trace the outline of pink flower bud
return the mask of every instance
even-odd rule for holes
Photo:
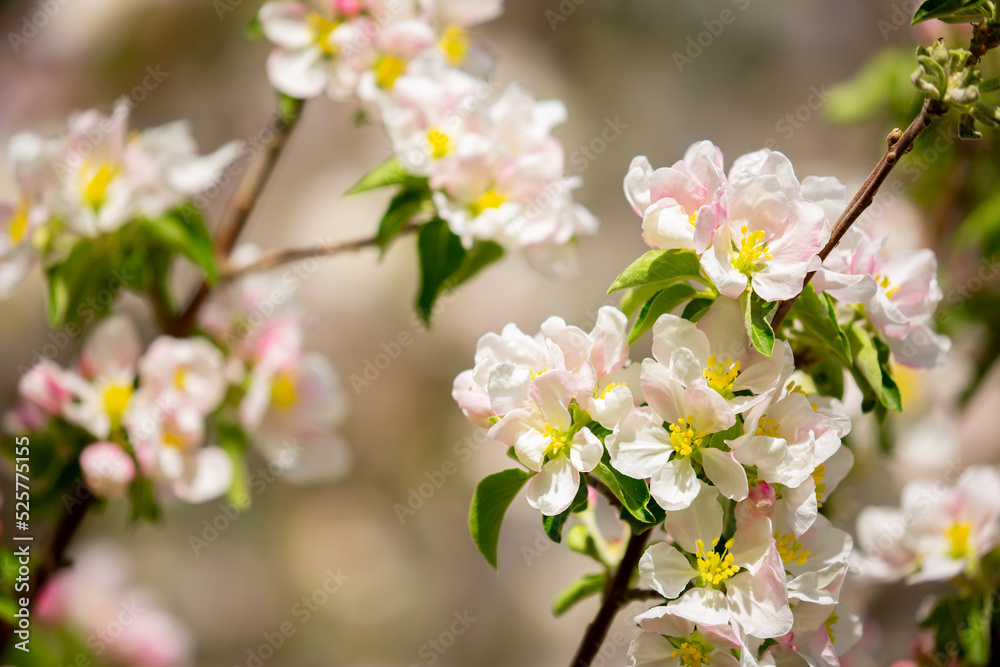
[[[97,442],[84,449],[80,456],[80,464],[86,482],[95,495],[106,498],[115,498],[122,497],[135,476],[136,471],[134,461],[120,446],[112,442]]]
[[[348,18],[353,17],[359,13],[362,9],[360,0],[335,0],[335,8],[338,14]]]
[[[769,483],[759,480],[750,486],[747,500],[752,514],[759,516],[763,515],[770,516],[773,514],[777,498],[774,488]]]

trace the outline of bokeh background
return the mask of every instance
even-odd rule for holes
[[[450,399],[452,378],[471,364],[477,338],[512,321],[530,333],[552,313],[588,327],[616,274],[644,250],[639,222],[622,195],[621,180],[632,157],[645,153],[656,167],[674,163],[693,140],[712,139],[731,159],[766,145],[788,153],[800,174],[836,175],[854,190],[883,151],[889,116],[842,128],[827,121],[827,92],[887,46],[912,47],[931,33],[908,28],[908,1],[779,2],[774,0],[507,0],[504,16],[476,31],[499,55],[498,80],[519,82],[542,98],[561,98],[569,108],[569,121],[555,133],[566,143],[569,171],[584,178],[577,197],[602,220],[600,235],[580,242],[581,273],[568,284],[547,284],[515,256],[494,267],[444,302],[429,333],[410,316],[417,270],[411,239],[400,241],[379,264],[373,251],[336,258],[307,270],[298,298],[310,313],[309,345],[329,355],[341,373],[354,409],[346,429],[356,461],[350,477],[332,484],[297,487],[276,481],[197,554],[190,543],[223,514],[219,502],[170,508],[162,524],[131,529],[120,504],[88,520],[79,544],[109,542],[126,552],[134,578],[189,627],[200,667],[250,665],[265,636],[291,620],[297,630],[266,663],[288,667],[417,665],[521,667],[564,666],[597,606],[592,599],[557,620],[550,613],[551,600],[573,578],[592,569],[587,559],[546,542],[537,513],[519,498],[509,511],[501,541],[499,575],[482,560],[467,533],[467,510],[477,480],[508,465],[503,448],[478,439]],[[70,111],[94,107],[109,111],[114,100],[141,84],[150,67],[166,75],[133,110],[135,128],[189,118],[203,151],[259,133],[272,111],[274,97],[263,70],[269,44],[246,39],[246,28],[261,0],[49,0],[59,11],[15,52],[10,39],[42,3],[5,2],[0,15],[0,140],[20,130],[60,132]],[[373,231],[387,199],[377,192],[346,199],[341,193],[390,152],[378,127],[354,125],[354,108],[322,99],[312,102],[243,238],[268,249],[365,236]],[[995,372],[974,401],[952,408],[971,371],[962,351],[978,342],[958,339],[954,362],[925,379],[903,376],[912,427],[900,426],[909,462],[880,457],[861,419],[854,442],[859,466],[829,510],[847,528],[862,503],[896,503],[900,481],[933,471],[951,457],[966,463],[997,460]],[[843,598],[858,611],[872,610],[868,636],[847,660],[854,665],[883,665],[905,656],[915,609],[925,592],[855,586]],[[0,402],[10,405],[21,365],[48,339],[38,276],[0,309]],[[903,246],[924,240],[921,210],[899,199],[874,223],[904,225]],[[330,569],[347,580],[304,624],[292,609],[323,584]],[[603,664],[622,665],[632,631],[629,614],[621,614]],[[356,381],[386,348],[400,353],[366,385]],[[475,620],[452,643],[447,636],[456,615]],[[210,201],[210,214],[217,220],[231,189]],[[0,174],[0,194],[13,189],[9,173]],[[68,362],[78,346],[74,341],[62,353]],[[125,301],[143,322],[142,305]]]

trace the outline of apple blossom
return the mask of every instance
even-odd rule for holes
[[[87,485],[96,495],[106,498],[118,498],[123,497],[135,476],[136,468],[131,456],[117,443],[109,442],[99,442],[88,446],[80,454],[80,465]]]
[[[642,631],[630,646],[627,661],[628,667],[699,667],[706,664],[715,667],[736,667],[742,663],[730,651],[748,651],[732,627],[727,625],[715,626],[697,624],[673,613],[665,606],[653,608],[634,617]]]

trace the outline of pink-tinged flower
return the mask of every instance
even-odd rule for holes
[[[80,465],[85,481],[90,489],[99,497],[113,499],[123,497],[135,477],[136,469],[132,457],[117,443],[103,441],[88,446],[80,453]]]
[[[589,472],[600,462],[604,449],[599,439],[586,427],[574,426],[568,407],[574,398],[589,396],[593,391],[593,384],[587,387],[568,371],[550,370],[532,380],[528,372],[510,364],[503,364],[492,374],[490,381],[490,394],[494,408],[503,405],[504,417],[489,431],[490,437],[513,447],[520,462],[537,473],[527,484],[528,503],[546,515],[557,515],[570,507],[579,487],[581,473]]]
[[[12,137],[8,145],[7,157],[12,166],[17,183],[18,199],[12,203],[0,202],[0,298],[7,297],[19,287],[39,260],[39,242],[44,242],[43,238],[35,239],[36,235],[42,235],[43,228],[49,221],[57,182],[53,168],[58,142],[43,139],[30,133],[22,133]]]
[[[953,487],[927,480],[913,480],[903,490],[901,508],[867,507],[859,514],[857,526],[862,555],[858,562],[862,575],[890,581],[910,574],[908,581],[915,582],[947,580],[976,568],[979,559],[1000,544],[1000,473],[994,467],[974,466],[964,471]]]
[[[806,396],[794,391],[775,401],[759,402],[746,413],[743,436],[727,441],[736,459],[746,466],[756,466],[759,478],[773,484],[798,487],[806,481],[819,465],[831,457],[842,446],[836,422],[813,409]]]
[[[684,158],[668,168],[653,169],[645,155],[634,158],[624,181],[625,194],[634,211],[643,218],[643,240],[653,249],[668,249],[679,248],[703,251],[710,240],[706,237],[703,243],[696,243],[695,228],[715,229],[720,214],[721,196],[726,186],[722,152],[708,140],[694,143],[686,152]]]
[[[182,400],[206,415],[214,411],[221,402],[226,391],[225,360],[221,352],[205,338],[192,338],[180,339],[168,336],[161,336],[152,342],[139,363],[139,378],[142,389],[151,393],[176,392]]]
[[[41,360],[20,379],[18,386],[20,395],[30,404],[36,407],[49,416],[61,417],[64,409],[72,400],[75,380],[72,373],[61,368],[49,360]]]
[[[794,619],[792,631],[787,635],[778,639],[778,644],[767,649],[757,664],[770,666],[783,665],[807,665],[819,667],[840,667],[839,656],[849,651],[862,637],[862,625],[859,617],[844,606],[823,605],[801,602],[792,607]]]
[[[791,199],[778,176],[763,174],[730,181],[723,202],[726,214],[711,234],[711,246],[701,256],[702,267],[722,294],[735,299],[749,288],[767,302],[790,299],[800,293],[806,274],[820,264],[817,255],[830,237],[829,224],[821,206],[801,198]],[[698,236],[708,233],[697,230]]]
[[[854,456],[850,449],[842,446],[826,461],[818,465],[802,483],[795,487],[786,487],[782,489],[781,503],[793,534],[799,536],[810,528],[818,515],[818,511],[830,494],[849,473],[854,463]]]
[[[697,324],[671,314],[662,315],[654,324],[652,350],[654,358],[667,369],[673,378],[684,384],[703,381],[725,399],[736,413],[742,413],[762,400],[759,396],[784,385],[795,366],[790,346],[782,340],[776,347],[772,357],[765,357],[750,345],[737,302],[727,299],[719,299]],[[755,396],[738,395],[748,390]]]
[[[112,432],[120,428],[124,417],[128,411],[134,390],[137,362],[140,354],[141,344],[133,323],[126,315],[114,315],[96,325],[90,334],[76,363],[78,374],[73,376],[73,400],[63,406],[63,415],[66,420],[82,427],[99,439],[107,439]]]
[[[183,501],[190,503],[201,503],[224,494],[231,486],[234,474],[232,460],[224,450],[215,446],[203,446],[205,439],[204,416],[200,410],[185,400],[179,393],[171,391],[157,393],[141,390],[135,397],[126,418],[125,425],[141,471],[161,488]]]
[[[503,12],[503,0],[435,0],[437,16],[438,21],[446,25],[451,24],[463,27],[471,27],[497,18]]]
[[[639,570],[641,581],[671,601],[666,607],[671,613],[700,625],[720,627],[733,623],[744,632],[761,639],[780,637],[791,629],[793,620],[786,591],[786,580],[780,557],[774,548],[770,521],[765,518],[755,519],[737,527],[735,535],[722,545],[723,513],[717,492],[703,492],[689,508],[668,513],[666,523],[675,544],[660,543],[650,546],[640,561]]]
[[[63,183],[54,213],[64,219],[70,231],[87,237],[115,231],[128,221],[138,217],[156,218],[214,183],[226,165],[236,158],[242,149],[239,142],[228,143],[209,156],[199,156],[187,122],[177,122],[130,135],[128,131],[129,106],[121,100],[108,117],[95,110],[77,114],[70,119],[60,163],[55,167]]]
[[[675,614],[666,607],[660,606],[649,610],[635,617],[635,622],[639,624],[642,631],[630,646],[627,664],[632,667],[736,667],[742,663],[730,652],[735,651],[750,651],[743,644],[733,628],[727,625],[718,626],[700,625]]]
[[[918,368],[930,368],[945,364],[951,345],[950,339],[934,332],[929,326],[942,296],[937,280],[937,262],[933,252],[927,249],[902,251],[886,255],[882,252],[887,236],[872,240],[863,230],[853,229],[825,262],[815,278],[817,290],[826,290],[837,299],[850,303],[863,303],[870,321],[884,336],[898,362]],[[841,286],[853,276],[870,276],[874,285],[873,294],[858,293],[850,287]]]
[[[712,435],[727,430],[736,423],[735,415],[725,400],[702,380],[683,386],[670,376],[666,368],[651,359],[643,361],[641,383],[649,408],[638,408],[621,421],[616,429],[605,441],[613,466],[624,474],[637,479],[650,478],[650,493],[660,506],[668,510],[678,510],[689,506],[700,493],[714,493],[713,489],[704,490],[698,473],[702,471],[723,495],[738,500],[745,498],[748,492],[746,471],[730,452],[712,446]]]
[[[547,340],[554,342],[563,353],[563,362],[565,369],[575,373],[588,364],[594,371],[587,370],[587,374],[595,372],[598,379],[623,368],[628,362],[628,319],[619,309],[609,306],[605,306],[599,309],[595,325],[589,334],[578,327],[567,325],[563,319],[558,317],[549,318],[541,326],[541,332]]]
[[[823,515],[818,515],[810,527],[802,535],[795,535],[794,518],[787,515],[784,506],[780,504],[773,523],[775,545],[788,577],[788,595],[791,600],[833,606],[839,601],[840,590],[847,572],[849,556],[853,547],[853,540],[847,533],[836,528]]]

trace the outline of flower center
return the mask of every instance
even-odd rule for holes
[[[755,435],[757,436],[776,437],[781,437],[780,432],[780,425],[773,418],[763,415],[759,421]]]
[[[498,208],[507,200],[501,195],[495,189],[491,188],[484,193],[472,206],[473,212],[477,215],[481,214],[484,210],[492,208]]]
[[[571,434],[557,430],[546,422],[544,435],[550,438],[550,442],[544,451],[544,455],[550,459],[556,459],[564,456],[568,456],[570,447]]]
[[[971,542],[971,537],[972,525],[968,522],[956,522],[944,532],[950,543],[950,554],[952,558],[959,559],[965,558],[972,553]]]
[[[467,33],[461,27],[454,25],[450,25],[445,28],[442,36],[439,41],[439,46],[443,52],[447,55],[449,62],[453,65],[459,65],[464,61],[470,45]]]
[[[22,200],[19,204],[9,224],[9,237],[14,245],[18,245],[24,237],[27,231],[28,225],[28,207],[26,202]]]
[[[699,667],[709,664],[709,655],[713,652],[713,647],[700,637],[696,632],[680,643],[672,653],[672,657],[678,660],[685,667]]]
[[[775,545],[782,560],[785,564],[793,564],[804,565],[812,551],[803,550],[803,545],[797,540],[793,534],[786,534],[776,531],[774,535]]]
[[[375,77],[377,85],[383,88],[387,89],[392,87],[396,81],[402,74],[408,62],[398,57],[390,56],[383,56],[379,60],[375,68]]]
[[[685,418],[679,418],[677,424],[669,424],[670,439],[671,444],[678,455],[683,456],[690,456],[696,449],[700,448],[707,433],[693,428],[693,415],[689,415]]]
[[[430,128],[427,132],[427,139],[432,151],[432,157],[435,159],[441,159],[450,153],[451,149],[451,141],[449,137],[436,126]]]
[[[163,445],[179,449],[184,449],[184,443],[182,438],[174,432],[170,430],[166,430],[163,435]]]
[[[113,383],[105,386],[103,394],[103,407],[111,422],[113,429],[120,425],[121,418],[127,407],[133,392],[133,388],[130,384],[118,383]]]
[[[106,199],[108,188],[119,172],[119,168],[109,162],[102,162],[95,166],[88,162],[84,166],[81,175],[81,195],[85,203],[95,211],[101,208]]]
[[[890,299],[898,292],[899,288],[898,286],[893,286],[887,276],[881,275],[876,275],[874,278],[878,285],[882,287],[885,291],[885,296]]]
[[[331,33],[340,25],[340,22],[332,20],[315,13],[310,13],[307,18],[307,22],[314,34],[314,40],[316,44],[323,52],[325,56],[331,57],[336,54],[337,49],[336,45],[330,42]]]
[[[693,227],[696,226],[697,212],[690,214],[689,218],[689,222]]]
[[[184,391],[187,377],[187,371],[184,367],[180,367],[175,371],[174,378],[174,383],[176,388],[181,391]]]
[[[272,385],[271,394],[272,402],[278,407],[282,409],[287,409],[295,405],[298,399],[295,377],[292,373],[287,372],[279,375]]]
[[[745,224],[741,229],[742,237],[740,244],[739,253],[733,263],[734,268],[742,273],[747,274],[757,271],[765,260],[772,259],[768,246],[764,242],[765,232],[761,229],[748,234],[748,229]]]
[[[604,390],[595,389],[595,397],[597,400],[601,400],[607,397],[608,394],[614,389],[620,386],[628,386],[624,383],[612,383],[603,389]]]
[[[815,490],[817,501],[817,508],[822,507],[821,496],[826,493],[825,475],[826,473],[825,464],[820,464],[815,469],[811,475],[815,484]]]
[[[727,358],[723,361],[718,361],[714,354],[708,357],[708,367],[704,369],[703,374],[709,386],[721,394],[726,394],[731,392],[736,378],[740,371],[740,362]]]
[[[733,565],[734,556],[728,552],[734,543],[734,539],[727,540],[722,554],[715,550],[719,541],[719,537],[713,541],[711,550],[707,550],[702,540],[696,542],[698,548],[696,552],[697,568],[702,586],[716,587],[721,583],[739,572],[740,568]]]

